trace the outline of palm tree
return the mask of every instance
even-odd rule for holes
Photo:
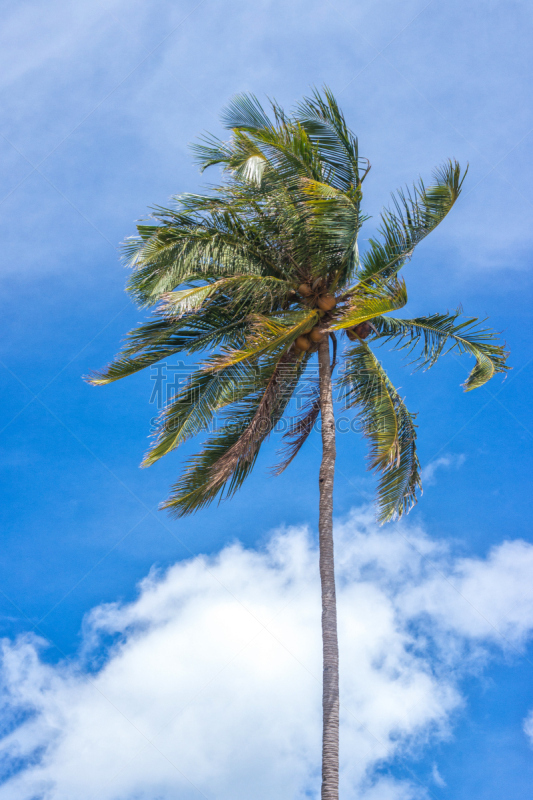
[[[506,368],[506,353],[492,332],[473,319],[459,319],[459,312],[404,319],[391,315],[407,303],[406,285],[398,275],[418,244],[442,221],[458,198],[463,179],[458,163],[449,162],[435,172],[431,186],[421,183],[394,196],[392,208],[383,210],[378,234],[359,258],[356,238],[365,219],[361,214],[362,186],[370,166],[358,153],[358,143],[330,91],[325,89],[303,100],[289,116],[273,101],[270,117],[253,95],[238,95],[223,112],[223,122],[232,134],[227,143],[206,135],[194,149],[200,166],[222,165],[224,182],[203,195],[178,195],[173,208],[155,208],[148,224],[138,224],[138,236],[125,242],[125,255],[133,270],[127,289],[140,306],[156,306],[154,318],[130,332],[126,346],[106,369],[87,378],[94,385],[110,383],[180,353],[209,352],[203,363],[162,412],[154,442],[141,465],[147,466],[221,419],[199,453],[192,458],[163,506],[176,516],[191,514],[215,499],[232,496],[252,470],[262,444],[286,412],[297,387],[305,384],[309,399],[303,410],[291,419],[276,473],[281,473],[298,453],[321,414],[323,451],[319,477],[319,534],[323,648],[323,732],[322,799],[338,800],[338,753],[339,709],[338,654],[332,522],[336,444],[332,386],[335,378],[347,408],[356,409],[361,431],[370,443],[370,468],[378,472],[377,503],[381,523],[409,511],[421,486],[414,420],[370,345],[388,343],[395,349],[418,350],[417,366],[430,368],[445,351],[474,355],[475,365],[463,387],[469,392]],[[337,335],[344,332],[349,341],[336,379]],[[307,379],[316,352],[319,382]]]

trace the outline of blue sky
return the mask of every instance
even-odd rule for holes
[[[437,567],[451,581],[467,563],[488,570],[504,542],[531,541],[531,331],[532,173],[533,109],[530,101],[532,10],[526,2],[256,2],[96,2],[24,2],[8,5],[1,32],[0,114],[2,269],[1,405],[2,530],[0,621],[10,655],[5,679],[11,699],[26,709],[46,690],[24,678],[20,646],[32,648],[31,630],[50,643],[35,662],[58,681],[66,669],[90,670],[79,654],[99,626],[91,622],[104,603],[123,603],[112,608],[137,609],[146,592],[137,586],[156,565],[163,592],[175,590],[162,576],[170,565],[217,552],[236,539],[259,554],[281,524],[292,538],[307,525],[312,537],[317,517],[318,438],[313,439],[281,479],[267,478],[277,442],[267,445],[251,479],[232,501],[177,522],[157,510],[190,447],[147,470],[138,470],[155,410],[148,402],[154,384],[147,373],[102,389],[88,387],[80,377],[110,360],[125,332],[144,317],[122,292],[126,276],[117,247],[152,204],[165,204],[173,193],[196,190],[211,177],[198,175],[186,146],[205,130],[220,134],[218,112],[235,92],[250,91],[289,106],[315,85],[331,86],[373,167],[365,185],[365,212],[373,216],[360,236],[362,248],[389,193],[453,156],[470,168],[462,197],[445,222],[419,249],[405,271],[410,297],[406,315],[463,307],[468,315],[488,317],[508,342],[513,372],[466,396],[459,388],[470,362],[449,357],[430,372],[411,375],[395,354],[381,353],[411,410],[418,411],[420,458],[429,478],[423,497],[400,535],[427,538],[447,565]],[[522,798],[533,780],[533,753],[524,722],[533,706],[531,629],[532,607],[525,583],[506,579],[530,551],[513,550],[518,564],[492,576],[502,604],[477,609],[507,631],[509,608],[522,608],[522,617],[498,640],[455,623],[424,656],[441,709],[408,727],[383,716],[383,736],[400,739],[403,746],[364,756],[364,743],[354,747],[368,771],[366,788],[354,789],[361,777],[346,771],[347,798],[451,797]],[[362,523],[374,482],[365,470],[365,449],[357,436],[340,436],[335,500],[340,521],[379,539],[385,558],[389,533],[370,532]],[[39,728],[48,765],[41,794],[56,800],[69,796],[57,739]],[[24,785],[0,787],[0,797],[38,797],[26,756],[20,762]],[[255,789],[254,778],[239,763],[224,779],[227,792]],[[422,648],[423,625],[394,600],[401,626]],[[147,798],[177,791],[171,779],[160,786],[148,766],[142,778]],[[116,634],[130,645],[122,617],[109,641],[104,636],[98,651],[113,663]],[[132,797],[126,783],[105,798]],[[226,734],[246,728],[236,717]],[[310,774],[299,760],[303,788]],[[430,579],[417,572],[413,587]],[[468,596],[463,605],[477,606],[477,598]],[[199,706],[193,722],[209,713]],[[343,669],[351,670],[349,645]],[[70,730],[63,720],[54,730]]]

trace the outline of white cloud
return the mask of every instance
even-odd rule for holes
[[[438,621],[439,629],[474,640],[489,640],[506,649],[516,650],[522,647],[533,626],[533,587],[531,580],[533,565],[533,545],[521,540],[505,542],[491,549],[486,559],[462,558],[455,561],[448,569],[440,568],[419,585],[406,588],[402,595],[401,602],[404,613],[411,617],[423,614],[430,618],[432,624]]]
[[[80,657],[55,665],[45,663],[38,652],[45,644],[31,636],[4,643],[3,669],[5,715],[9,731],[2,741],[2,761],[20,768],[0,788],[1,800],[44,798],[48,800],[159,800],[207,797],[302,798],[318,791],[320,747],[320,616],[317,553],[306,529],[294,528],[274,534],[266,550],[246,550],[236,543],[213,558],[199,557],[175,565],[164,574],[154,571],[142,582],[136,602],[95,607],[86,620]],[[488,641],[519,647],[533,627],[532,546],[520,541],[503,543],[484,559],[454,559],[420,529],[402,524],[378,529],[367,512],[355,512],[337,526],[339,629],[342,658],[342,796],[368,800],[408,800],[425,795],[419,786],[377,775],[376,766],[434,738],[448,735],[453,713],[462,703],[456,680],[470,663],[461,656],[468,643],[486,646]],[[445,781],[436,768],[427,782]],[[433,646],[446,636],[446,650]]]
[[[436,484],[436,479],[435,475],[438,470],[444,468],[452,468],[459,469],[464,463],[466,458],[464,454],[452,455],[454,454],[440,457],[427,464],[422,470],[422,479],[424,486]]]
[[[438,767],[435,762],[432,766],[432,771],[431,775],[434,782],[439,788],[445,788],[447,784],[439,772]]]
[[[532,746],[533,746],[533,708],[529,713],[524,721],[524,726],[523,724],[524,731],[529,739]]]

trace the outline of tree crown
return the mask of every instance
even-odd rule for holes
[[[207,135],[193,149],[201,169],[220,164],[225,179],[206,194],[177,195],[172,208],[154,208],[150,221],[138,225],[138,235],[126,241],[123,254],[133,271],[127,289],[140,306],[156,306],[152,319],[130,332],[124,348],[107,368],[88,377],[95,386],[117,380],[179,353],[211,353],[162,412],[155,439],[142,464],[148,466],[209,426],[215,417],[222,422],[190,461],[164,506],[181,517],[236,491],[251,471],[263,442],[288,410],[290,398],[306,378],[319,342],[325,335],[334,339],[333,369],[336,361],[337,333],[349,339],[338,381],[346,407],[354,409],[370,448],[370,467],[380,474],[377,494],[380,520],[386,521],[411,509],[421,484],[414,419],[369,345],[388,341],[395,349],[416,352],[417,367],[428,368],[451,349],[474,356],[475,364],[463,387],[468,391],[482,385],[496,373],[506,371],[506,352],[494,333],[473,318],[462,319],[458,311],[405,320],[391,316],[407,303],[406,285],[398,274],[417,246],[446,216],[459,196],[464,176],[452,160],[436,171],[429,187],[420,180],[411,189],[399,191],[382,214],[378,233],[360,257],[356,243],[364,218],[361,212],[362,187],[371,165],[359,156],[358,144],[331,92],[327,88],[303,100],[289,116],[273,101],[270,117],[253,94],[236,96],[223,113],[223,122],[232,134],[226,142]],[[302,412],[291,420],[276,475],[283,471],[301,449],[321,411],[317,384],[308,380],[307,402]]]

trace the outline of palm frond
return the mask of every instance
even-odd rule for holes
[[[236,349],[225,349],[221,355],[216,357],[206,366],[206,370],[210,371],[222,369],[246,360],[254,360],[263,355],[268,353],[272,354],[285,349],[299,336],[312,329],[318,322],[320,318],[318,310],[313,309],[288,312],[283,315],[271,316],[255,315],[249,317],[252,332],[242,348]]]
[[[178,351],[174,348],[166,348],[162,347],[155,352],[144,353],[135,357],[121,357],[120,354],[109,364],[101,370],[94,370],[82,378],[89,384],[95,386],[102,386],[132,375],[155,364],[162,359],[172,357]]]
[[[184,289],[166,293],[161,295],[161,303],[159,309],[159,313],[165,316],[179,318],[185,314],[195,311],[201,308],[205,301],[220,291],[224,284],[224,279],[213,281],[209,283],[198,286],[192,286]]]
[[[277,477],[286,469],[299,452],[312,431],[321,411],[320,388],[318,376],[314,376],[307,384],[307,396],[299,415],[291,421],[289,428],[283,437],[285,444],[279,451],[281,459],[272,469],[272,474]],[[336,337],[332,333],[333,351],[330,367],[331,376],[337,363],[337,344]]]
[[[450,161],[434,172],[434,183],[426,188],[421,181],[410,190],[399,191],[393,199],[393,210],[387,209],[381,214],[380,239],[369,239],[369,250],[361,257],[360,281],[375,278],[385,279],[397,273],[412,255],[416,245],[435,229],[448,213],[458,198],[466,172],[462,177],[459,163]]]
[[[170,358],[181,352],[191,354],[209,348],[213,349],[221,345],[234,348],[242,346],[249,334],[250,326],[245,314],[239,316],[234,311],[221,307],[211,306],[201,314],[192,314],[176,317],[158,314],[157,318],[130,331],[123,348],[109,365],[101,370],[91,372],[85,379],[92,385],[103,385],[127,377],[164,359]]]
[[[262,171],[269,185],[286,186],[297,177],[307,177],[321,179],[323,172],[318,151],[303,126],[297,121],[287,117],[279,106],[271,104],[276,120],[273,124],[253,95],[238,95],[232,102],[225,113],[224,124],[233,131],[232,139],[223,145],[214,139],[195,146],[194,150],[201,167],[216,163],[223,164],[226,170],[230,170],[241,177],[244,165],[252,158],[263,159]]]
[[[302,369],[301,359],[292,351],[281,357],[270,373],[265,385],[265,379],[269,373],[263,374],[263,386],[258,379],[256,392],[236,408],[232,407],[228,424],[207,441],[202,452],[192,458],[187,469],[173,489],[171,497],[162,505],[177,516],[184,516],[206,506],[221,493],[225,492],[225,497],[231,496],[238,490],[253,467],[261,445],[276,425],[292,395]]]
[[[324,163],[330,167],[329,179],[333,185],[345,191],[360,186],[361,180],[360,171],[361,161],[359,157],[357,139],[348,127],[345,119],[330,89],[324,87],[322,94],[315,89],[312,97],[306,98],[297,106],[295,117],[309,136],[311,141],[317,148]]]
[[[139,236],[128,239],[123,250],[128,264],[133,270],[127,288],[140,305],[152,305],[160,299],[161,295],[174,290],[181,284],[200,278],[210,278],[214,279],[239,275],[280,275],[281,267],[272,256],[272,251],[259,232],[255,232],[249,220],[240,219],[239,214],[228,208],[221,210],[213,209],[202,218],[194,218],[188,214],[175,213],[170,209],[159,209],[154,216],[159,225],[138,225]]]
[[[489,328],[482,327],[478,319],[468,318],[456,323],[462,314],[460,310],[452,314],[438,314],[410,319],[399,319],[388,317],[377,317],[372,321],[378,332],[378,336],[394,342],[397,349],[407,349],[409,356],[422,343],[421,353],[411,362],[417,364],[417,368],[427,369],[433,366],[441,355],[455,350],[461,354],[466,353],[475,357],[476,363],[464,384],[465,391],[470,391],[483,385],[497,373],[505,373],[509,368],[506,363],[508,355],[503,344],[499,344],[497,334]]]
[[[256,408],[246,407],[232,413],[232,421],[223,427],[208,439],[201,452],[194,456],[187,462],[185,470],[173,487],[169,499],[162,504],[162,509],[168,509],[173,516],[180,517],[198,511],[211,503],[224,489],[224,485],[210,485],[211,472],[216,463],[236,444],[253,417]],[[255,458],[240,465],[226,494],[228,498],[240,487],[254,466]]]
[[[308,250],[307,259],[312,258],[314,262],[310,270],[313,275],[326,275],[334,271],[338,273],[335,283],[343,285],[354,273],[358,264],[357,237],[365,218],[360,215],[360,200],[361,194],[359,188],[341,191],[327,183],[309,179],[301,179],[298,199],[300,203],[301,224],[305,227],[304,247]],[[302,260],[303,254],[296,253],[296,257]]]
[[[196,311],[205,306],[205,302],[215,298],[222,302],[226,309],[235,313],[248,311],[256,313],[269,313],[275,310],[280,310],[286,305],[290,295],[294,293],[292,286],[287,281],[270,276],[250,275],[239,275],[229,278],[223,278],[208,284],[172,292],[162,295],[158,313],[164,316],[177,317],[192,311]]]
[[[207,429],[217,413],[225,407],[243,401],[248,395],[252,396],[265,381],[265,374],[269,380],[276,363],[268,360],[262,365],[241,363],[217,372],[196,371],[192,374],[184,387],[169,403],[160,415],[157,429],[154,436],[155,441],[141,463],[143,467],[149,466],[190,438]]]
[[[280,410],[285,408],[292,394],[298,378],[300,364],[298,356],[294,351],[288,351],[279,361],[275,369],[250,423],[239,439],[217,463],[212,470],[210,485],[217,485],[225,483],[243,461],[248,462],[253,459],[261,444],[271,431],[275,422],[281,415]]]
[[[348,294],[349,305],[345,309],[341,307],[334,317],[329,327],[330,330],[339,330],[353,327],[365,321],[373,319],[377,316],[402,308],[407,302],[407,292],[405,282],[396,278],[387,282],[379,282],[376,286],[367,285],[362,292],[360,286]]]
[[[130,331],[123,349],[115,356],[114,360],[103,369],[93,371],[84,379],[92,385],[104,385],[129,376],[179,352],[186,349],[191,339],[191,331],[183,330],[186,325],[185,321],[177,320],[171,321],[167,319],[148,323]]]
[[[416,502],[416,490],[421,487],[419,464],[416,452],[416,432],[413,415],[409,412],[381,365],[367,344],[361,341],[347,352],[344,373],[339,382],[344,391],[346,408],[357,407],[361,431],[370,443],[370,468],[379,471],[380,477],[377,491],[380,522],[386,522],[409,511]]]
[[[273,124],[256,96],[251,93],[241,93],[233,97],[221,114],[221,121],[225,128],[230,130],[235,129],[255,132],[264,129],[274,131]]]
[[[318,384],[312,388],[306,403],[305,403],[299,416],[292,423],[287,431],[284,435],[285,445],[279,452],[280,460],[272,469],[272,474],[277,477],[285,470],[297,455],[312,431],[320,413],[320,398]]]
[[[266,201],[261,222],[273,212],[280,225],[276,234],[290,244],[294,263],[307,265],[308,272],[315,278],[335,269],[339,274],[335,282],[342,285],[353,275],[358,264],[357,235],[363,220],[359,211],[361,196],[356,139],[350,132],[331,93],[326,89],[324,97],[317,93],[308,102],[304,116],[307,121],[304,125],[297,116],[289,118],[273,103],[273,109],[276,123],[271,123],[255,97],[242,94],[233,100],[224,122],[233,130],[232,140],[225,145],[224,153],[216,144],[216,155],[211,144],[206,152],[200,147],[203,163],[223,163],[237,181],[260,188],[260,194]],[[349,170],[349,179],[337,181],[337,171]]]
[[[190,145],[190,149],[193,154],[193,160],[200,168],[201,173],[209,167],[221,164],[225,165],[231,157],[231,149],[228,143],[222,141],[209,133],[199,138],[198,142],[195,142]]]

